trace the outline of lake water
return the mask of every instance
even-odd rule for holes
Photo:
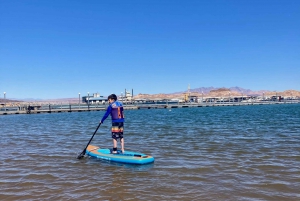
[[[81,160],[75,159],[85,147],[96,128],[104,112],[59,113],[24,115],[10,115],[0,116],[1,139],[0,182],[0,200],[134,200],[247,200],[300,200],[300,104],[287,104],[283,105],[272,105],[217,107],[136,110],[125,110],[125,150],[137,151],[154,156],[156,161],[152,164],[139,166],[113,163],[86,157]],[[99,129],[91,144],[106,148],[111,148],[110,120],[108,118]]]

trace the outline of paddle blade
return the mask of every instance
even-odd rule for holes
[[[86,150],[85,148],[82,153],[81,151],[81,153],[82,154],[78,155],[77,159],[82,159],[84,157]]]

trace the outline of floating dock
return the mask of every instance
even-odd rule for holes
[[[103,111],[105,111],[108,105],[94,105],[86,106],[88,105],[81,106],[74,104],[72,105],[53,105],[35,106],[31,106],[30,110],[26,109],[29,107],[10,107],[0,108],[0,115],[23,114],[30,114],[53,113],[79,112]],[[274,101],[267,101],[261,102],[263,101],[253,102],[247,102],[215,103],[214,102],[208,103],[196,103],[174,104],[135,104],[123,105],[124,110],[147,109],[163,109],[180,108],[203,107],[211,107],[234,106],[258,105],[282,104],[299,104],[300,100],[295,101],[284,102]]]

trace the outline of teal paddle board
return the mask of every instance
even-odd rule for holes
[[[119,149],[116,154],[112,153],[112,150],[110,149],[101,148],[97,146],[91,145],[89,145],[86,150],[86,154],[92,157],[105,160],[122,163],[137,164],[146,164],[154,162],[154,158],[153,157],[142,153],[129,151],[125,151],[123,154]]]

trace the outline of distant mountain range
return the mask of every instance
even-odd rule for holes
[[[203,93],[204,95],[209,96],[215,97],[216,96],[225,96],[229,94],[229,92],[233,95],[251,95],[255,96],[270,95],[275,95],[275,93],[278,95],[283,96],[287,96],[300,97],[300,91],[292,90],[288,90],[281,92],[282,91],[277,91],[263,90],[253,91],[249,89],[245,89],[240,87],[235,86],[237,87],[224,88],[226,87],[221,88],[211,87],[203,87],[191,89],[189,90],[191,94],[195,95],[199,95]],[[0,98],[0,102],[1,104],[9,102],[20,102],[18,101],[27,102],[47,102],[52,103],[50,102],[78,103],[78,98],[69,98],[47,99],[30,98],[24,99],[6,99]],[[139,94],[134,96],[134,98],[151,98],[149,99],[156,98],[174,98],[183,97],[183,94],[187,93],[188,89],[185,91],[171,93],[153,94]]]
[[[236,92],[247,95],[263,95],[261,94],[271,92],[273,91],[265,90],[253,91],[249,89],[245,89],[240,87],[235,86],[237,87],[224,88],[224,87],[219,88],[213,87],[203,87],[192,89],[190,89],[190,92],[194,92],[206,94],[210,93],[212,91],[221,89],[225,89],[229,91]],[[184,93],[188,91],[183,91],[185,92],[178,92],[173,94],[175,94]]]
[[[139,94],[135,96],[134,97],[134,98],[139,99],[165,99],[182,98],[189,91],[190,95],[196,96],[200,96],[203,93],[204,96],[213,97],[225,97],[230,95],[235,96],[264,96],[262,95],[269,96],[275,96],[273,95],[292,97],[300,97],[300,91],[292,90],[287,90],[282,92],[278,91],[261,90],[257,91],[253,91],[249,89],[245,89],[240,87],[221,88],[211,87],[199,87],[201,88],[197,88],[184,91],[165,94]]]

